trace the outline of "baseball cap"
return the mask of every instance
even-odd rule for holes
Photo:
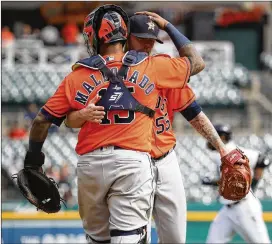
[[[164,43],[158,38],[159,29],[158,25],[154,22],[146,15],[132,15],[134,16],[130,17],[130,34],[140,38],[147,38],[154,39],[158,42],[162,44]]]

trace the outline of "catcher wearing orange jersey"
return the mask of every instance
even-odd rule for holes
[[[87,121],[82,127],[79,133],[76,151],[80,156],[77,169],[79,210],[85,232],[90,243],[110,242],[115,243],[144,243],[146,239],[146,227],[149,221],[153,199],[153,174],[150,154],[152,147],[152,134],[154,111],[159,93],[164,88],[177,88],[184,89],[190,76],[199,72],[205,67],[203,61],[188,39],[176,30],[171,24],[164,20],[163,27],[175,41],[181,57],[173,58],[162,56],[150,57],[145,53],[130,51],[125,54],[123,50],[129,31],[129,23],[127,15],[120,7],[113,5],[105,5],[96,9],[88,15],[85,21],[83,34],[90,57],[79,61],[73,66],[73,70],[62,82],[55,93],[42,108],[33,123],[30,134],[29,149],[25,158],[24,167],[39,170],[44,163],[44,155],[41,150],[51,124],[60,125],[68,113],[74,110],[82,112],[98,95],[100,99],[96,104],[105,111],[98,110],[95,115],[98,119],[105,112],[100,124]],[[154,24],[149,22],[148,27],[152,29]]]
[[[176,141],[171,125],[173,120],[174,112],[181,112],[188,121],[204,136],[215,146],[222,155],[228,154],[225,150],[224,145],[213,128],[210,122],[195,101],[195,95],[187,84],[183,89],[162,89],[158,98],[153,121],[153,130],[151,155],[154,163],[154,167],[157,177],[157,184],[153,212],[160,241],[163,243],[184,243],[186,238],[186,200],[180,171],[174,148]],[[131,17],[131,34],[128,43],[130,48],[139,51],[143,51],[150,52],[157,37],[157,31],[152,32],[149,28],[140,29],[151,20],[145,15],[140,15]],[[66,120],[66,124],[70,127],[81,127],[86,120],[100,123],[103,115],[96,115],[101,108],[94,105],[93,102],[86,108],[80,111],[70,113]],[[164,20],[156,14],[148,13],[153,16],[155,21],[160,25],[160,22]],[[205,128],[199,128],[204,124],[201,122],[205,122]]]

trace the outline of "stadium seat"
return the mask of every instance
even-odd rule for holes
[[[55,91],[57,87],[70,70],[70,66],[65,66],[66,68],[62,69],[58,69],[58,67],[51,66],[44,69],[36,67],[25,66],[14,69],[3,67],[2,70],[2,88],[4,92],[3,98],[3,102],[10,103],[15,102],[17,103],[28,102],[44,103]],[[189,84],[195,92],[199,103],[203,106],[229,106],[238,107],[244,105],[244,99],[240,88],[249,87],[250,83],[249,73],[247,69],[240,65],[237,65],[232,69],[228,67],[213,66],[203,70],[200,74],[191,77]]]
[[[270,53],[271,54],[263,52],[260,57],[262,63],[264,64],[265,68],[267,68],[271,73],[272,69],[272,54]]]
[[[180,164],[180,168],[183,178],[188,201],[201,201],[207,203],[216,200],[218,190],[207,187],[201,185],[201,178],[205,176],[209,176],[213,178],[217,175],[218,170],[215,163],[211,160],[211,152],[206,147],[206,142],[202,137],[194,135],[193,136],[188,135],[184,136],[177,136],[177,146],[175,150],[177,154]],[[45,168],[54,165],[61,167],[63,163],[67,163],[73,168],[75,168],[77,163],[78,157],[74,150],[77,140],[77,134],[72,132],[67,133],[57,133],[49,134],[42,151],[46,154]],[[23,160],[27,149],[28,141],[14,140],[4,137],[2,138],[2,165],[9,173],[11,175],[18,172],[23,166]],[[254,135],[233,138],[237,145],[242,145],[247,148],[252,148],[260,151],[269,153],[271,158],[272,146],[272,134],[266,134],[261,137]],[[270,165],[268,169],[264,171],[264,176],[259,184],[255,195],[260,198],[272,198],[272,182],[271,178],[272,172],[272,165]],[[74,193],[76,193],[76,177],[74,177],[72,184]]]

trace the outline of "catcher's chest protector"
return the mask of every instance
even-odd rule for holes
[[[101,71],[105,78],[109,79],[110,83],[107,89],[104,93],[101,98],[96,105],[99,106],[103,106],[105,109],[105,111],[118,110],[127,110],[131,111],[140,112],[150,117],[154,117],[155,111],[143,105],[135,99],[128,89],[125,85],[123,81],[127,73],[129,66],[135,66],[144,61],[148,57],[146,53],[139,53],[135,51],[130,51],[125,54],[122,60],[123,64],[118,73],[114,74],[106,65],[106,61],[99,55],[79,61],[75,64],[83,65],[82,66]]]

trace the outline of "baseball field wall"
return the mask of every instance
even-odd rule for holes
[[[67,211],[65,212],[61,212],[57,214],[48,214],[41,212],[2,212],[2,243],[72,243],[85,243],[85,237],[83,231],[81,222],[77,211]],[[205,205],[198,203],[190,203],[188,206],[188,216],[187,239],[186,243],[204,243],[206,238],[209,226],[215,216],[221,205],[217,204]],[[270,235],[270,239],[272,239],[272,201],[263,201],[262,203],[264,212],[263,215],[265,221]],[[157,236],[155,226],[152,227],[152,237],[153,243],[157,243]],[[243,243],[240,237],[236,236],[235,237],[232,243]]]

